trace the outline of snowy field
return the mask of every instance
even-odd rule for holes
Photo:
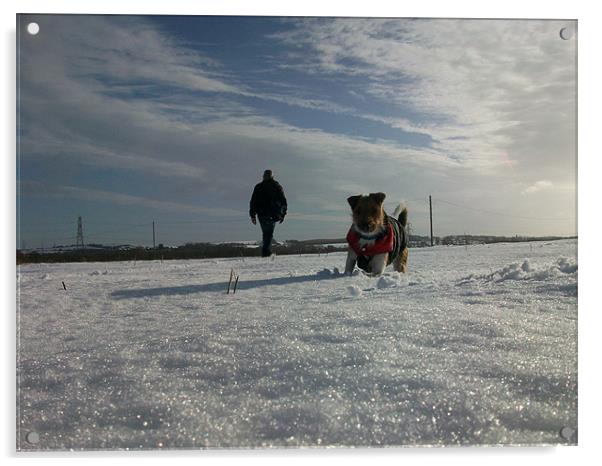
[[[25,265],[18,268],[19,304],[18,393],[18,448],[26,450],[65,449],[252,447],[273,446],[364,446],[576,443],[576,437],[564,438],[558,434],[563,427],[577,428],[577,240],[566,241],[410,249],[409,273],[403,277],[389,269],[385,277],[342,276],[345,254],[209,260]],[[241,274],[236,294],[225,295],[231,267]]]

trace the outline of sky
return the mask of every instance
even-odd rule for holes
[[[253,17],[25,15],[18,17],[18,150],[17,159],[18,245],[24,248],[76,243],[77,217],[82,216],[85,243],[152,245],[152,221],[156,224],[157,243],[172,245],[198,241],[258,240],[262,235],[247,217],[250,196],[264,169],[271,168],[288,196],[289,216],[276,230],[276,239],[343,238],[351,222],[347,197],[354,194],[383,191],[388,212],[403,200],[408,207],[412,233],[429,234],[428,196],[433,196],[433,234],[576,235],[576,37],[563,41],[558,31],[577,27],[573,21]],[[25,28],[31,22],[39,23],[40,33],[31,36]]]

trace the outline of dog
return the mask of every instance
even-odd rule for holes
[[[395,271],[406,274],[408,257],[408,236],[405,229],[407,224],[408,212],[407,208],[401,204],[396,208],[392,217],[384,212],[383,203],[386,195],[381,192],[368,194],[351,196],[347,200],[352,210],[353,222],[347,235],[347,241],[349,246],[345,269],[345,274],[351,275],[356,265],[366,273],[376,276],[383,273],[387,265],[392,263]]]

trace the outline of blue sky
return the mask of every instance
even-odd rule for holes
[[[356,193],[382,191],[388,195],[384,205],[391,211],[401,199],[408,205],[413,232],[428,233],[428,195],[433,194],[435,234],[576,235],[575,67],[576,41],[559,39],[560,28],[575,25],[566,21],[420,20],[398,19],[21,15],[19,19],[19,98],[18,211],[19,245],[32,246],[75,243],[77,216],[83,216],[85,242],[152,244],[152,220],[156,222],[158,242],[175,245],[191,241],[257,240],[261,233],[248,220],[248,199],[264,168],[271,168],[287,193],[290,214],[276,232],[277,240],[344,236],[350,221],[346,197]],[[38,36],[27,35],[24,26],[33,20],[41,25]]]

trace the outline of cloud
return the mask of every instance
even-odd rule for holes
[[[54,24],[43,24],[45,30],[63,31],[46,38],[44,43],[27,43],[21,76],[23,131],[21,154],[25,162],[44,161],[57,165],[99,167],[132,172],[141,178],[149,176],[180,180],[172,184],[160,182],[160,195],[176,200],[184,190],[197,197],[206,193],[232,204],[246,198],[249,187],[241,184],[240,180],[253,180],[265,164],[276,167],[279,173],[307,173],[307,177],[290,181],[287,187],[293,192],[319,191],[323,199],[337,193],[330,173],[336,172],[342,177],[357,178],[361,173],[365,190],[382,176],[366,172],[367,165],[382,166],[383,162],[404,163],[407,171],[422,170],[428,166],[435,170],[443,170],[455,165],[454,161],[429,148],[405,147],[389,140],[330,133],[319,128],[305,129],[291,125],[241,102],[240,97],[252,97],[330,113],[354,114],[351,107],[307,96],[299,97],[299,93],[282,94],[249,91],[247,87],[227,83],[199,88],[193,78],[211,73],[212,79],[229,75],[216,60],[206,57],[160,32],[155,25],[143,20],[108,20],[102,17],[86,17],[83,23],[76,24],[57,17]],[[313,208],[317,205],[301,196],[298,205]],[[26,165],[21,175],[27,178],[28,170]],[[190,93],[204,91],[202,97]],[[317,170],[318,165],[331,168]],[[336,205],[336,201],[321,205]],[[406,128],[416,130],[407,123]]]
[[[61,185],[60,186],[31,181],[20,182],[19,191],[29,196],[76,199],[97,202],[106,202],[119,205],[145,207],[146,208],[167,212],[178,212],[194,214],[206,214],[218,217],[233,217],[242,218],[247,214],[239,210],[208,207],[161,200],[108,191]]]
[[[218,50],[188,43],[161,27],[159,22],[140,17],[60,16],[39,16],[44,40],[27,37],[22,41],[20,79],[20,175],[24,180],[37,181],[43,168],[60,167],[42,181],[57,188],[49,194],[140,207],[219,216],[221,209],[243,216],[252,185],[267,166],[281,177],[292,206],[291,217],[321,225],[320,218],[349,218],[345,198],[352,193],[384,190],[390,198],[422,198],[428,193],[460,202],[477,203],[488,210],[505,209],[532,179],[544,178],[556,188],[574,185],[574,42],[556,40],[558,23],[547,21],[496,21],[331,19],[282,21],[288,31],[260,38],[269,45],[252,60],[261,69],[268,49],[271,68],[256,70],[263,80],[248,79],[253,73],[219,60]],[[369,130],[377,125],[429,137],[419,144],[401,143],[394,130],[384,134]],[[84,180],[105,172],[118,173],[132,183],[85,184]],[[340,117],[353,117],[357,128],[333,131],[328,124]],[[520,208],[539,212],[542,206],[525,202]],[[155,189],[154,199],[146,197],[145,183]],[[301,125],[297,112],[312,115]]]
[[[421,165],[428,163],[450,163],[431,150],[416,148],[404,152],[393,142],[327,133],[319,128],[301,129],[242,103],[235,98],[250,97],[329,113],[354,114],[354,108],[313,97],[251,91],[244,86],[225,82],[226,74],[218,62],[165,35],[153,24],[145,20],[130,18],[85,17],[76,23],[60,17],[43,17],[44,31],[56,31],[46,37],[43,43],[29,42],[24,45],[21,79],[22,137],[21,152],[24,158],[56,160],[73,165],[81,164],[208,182],[208,186],[225,183],[230,168],[246,168],[243,159],[254,159],[257,153],[270,152],[272,146],[285,153],[292,151],[303,159],[337,158],[343,163],[361,152],[361,158],[387,157]],[[249,149],[246,155],[241,154],[241,146]],[[204,93],[201,97],[190,93],[199,91]],[[177,89],[161,87],[168,85]]]
[[[398,105],[401,114],[407,107],[420,116],[411,120],[380,115],[361,114],[367,119],[378,119],[395,127],[427,133],[434,139],[433,149],[479,171],[491,174],[506,164],[508,156],[527,176],[540,167],[543,155],[568,169],[574,169],[575,107],[575,42],[558,40],[558,31],[567,21],[449,20],[344,19],[320,19],[299,19],[294,29],[276,34],[277,38],[297,48],[309,48],[314,53],[305,53],[298,58],[296,68],[312,73],[330,74],[340,81],[342,75],[354,80],[359,76],[367,80],[363,93],[384,103]],[[560,169],[551,175],[562,176]]]
[[[537,181],[532,185],[528,187],[522,191],[522,194],[528,194],[537,192],[551,188],[553,185],[553,183],[547,180],[539,180],[541,181]]]
[[[87,80],[110,91],[116,84],[125,87],[129,85],[135,90],[145,84],[155,85],[160,84],[171,85],[198,91],[235,93],[243,91],[234,83],[230,82],[221,70],[218,62],[194,49],[191,45],[161,31],[154,22],[139,16],[110,17],[104,16],[80,16],[76,23],[68,17],[63,16],[47,17],[42,18],[46,32],[44,40],[55,40],[55,46],[60,44],[69,48],[63,56],[70,74],[78,78]],[[103,81],[103,77],[110,77],[110,82]],[[76,44],[68,44],[74,40],[78,40]]]

